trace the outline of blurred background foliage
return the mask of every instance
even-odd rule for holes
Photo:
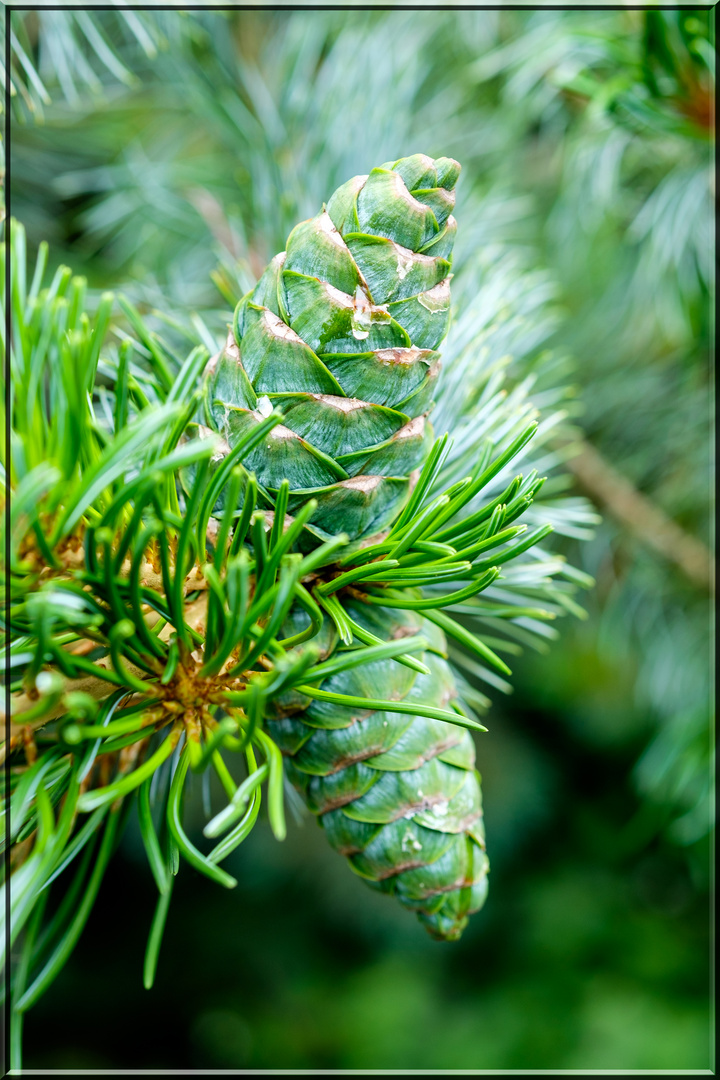
[[[563,409],[573,423],[553,427],[546,448],[549,467],[565,458],[574,478],[554,475],[549,493],[585,492],[603,514],[592,539],[579,543],[591,519],[577,498],[554,547],[596,578],[584,621],[565,620],[560,642],[513,658],[513,694],[490,688],[489,732],[479,743],[492,871],[491,897],[458,946],[439,946],[384,898],[361,888],[309,818],[298,820],[283,846],[259,828],[235,856],[239,888],[228,895],[189,872],[178,879],[156,986],[149,998],[141,990],[142,951],[151,914],[152,883],[132,829],[103,886],[103,897],[70,964],[26,1021],[26,1067],[639,1069],[709,1068],[709,865],[711,815],[712,384],[714,41],[713,12],[690,8],[643,11],[12,11],[12,212],[26,224],[31,247],[50,240],[51,258],[87,275],[92,289],[121,288],[146,310],[159,309],[202,335],[219,336],[232,300],[252,284],[297,220],[310,216],[344,178],[413,151],[452,155],[463,163],[454,297],[460,311],[447,352],[461,350],[465,325],[480,365],[497,362],[515,383],[533,377],[536,403]]]

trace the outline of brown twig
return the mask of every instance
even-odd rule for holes
[[[702,541],[688,533],[645,495],[636,489],[633,484],[602,456],[592,445],[583,441],[580,445],[580,452],[568,459],[567,465],[596,503],[607,510],[617,521],[625,526],[642,542],[676,565],[697,586],[714,593],[714,560],[711,552]]]
[[[55,707],[30,724],[23,724],[22,713],[37,701],[26,694],[22,694],[13,699],[13,712],[10,727],[10,745],[14,747],[18,736],[22,736],[26,728],[38,729],[67,710],[61,699]],[[115,685],[99,676],[87,675],[77,679],[66,679],[62,696],[71,691],[81,691],[88,694],[96,700],[101,700],[111,692]],[[207,608],[207,593],[202,593],[197,599],[186,606],[184,613],[185,622],[198,633],[204,630]],[[126,659],[125,664],[129,671],[138,678],[145,679],[146,673]],[[110,657],[104,657],[95,662],[98,668],[111,669]],[[158,636],[166,641],[173,629],[172,624],[166,624]],[[155,613],[151,613],[150,623],[156,619]],[[0,716],[0,723],[5,721],[4,711]]]

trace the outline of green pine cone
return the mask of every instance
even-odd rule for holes
[[[416,155],[384,165],[339,187],[320,214],[292,230],[285,251],[274,258],[253,291],[239,303],[225,349],[207,366],[205,407],[208,424],[224,435],[228,452],[278,406],[285,417],[241,462],[255,474],[270,507],[283,480],[290,481],[290,516],[313,498],[318,502],[309,529],[318,539],[344,532],[353,542],[382,531],[397,518],[433,442],[428,416],[439,368],[438,346],[448,329],[449,276],[456,225],[451,213],[460,165],[451,159]],[[309,699],[294,691],[277,703],[279,713],[268,719],[268,730],[286,757],[286,771],[335,847],[365,881],[415,910],[433,937],[457,940],[470,913],[480,908],[486,896],[488,862],[485,854],[479,782],[472,739],[464,727],[418,715],[356,710]],[[419,615],[365,605],[340,592],[338,598],[353,619],[381,641],[421,632],[432,644],[422,659],[431,672],[423,675],[393,659],[364,664],[326,679],[320,689],[355,696],[451,708],[456,689],[441,631]],[[296,633],[307,617],[296,609],[291,618]]]
[[[449,273],[456,225],[451,213],[460,166],[454,160],[417,154],[382,166],[341,186],[316,218],[300,223],[289,235],[286,251],[275,256],[253,291],[238,306],[224,351],[212,360],[207,371],[205,411],[208,424],[222,434],[230,450],[277,405],[285,418],[242,462],[272,499],[283,479],[290,481],[289,514],[293,514],[312,497],[319,502],[310,526],[319,538],[344,532],[353,540],[381,531],[396,517],[409,495],[412,472],[422,466],[433,439],[428,416],[440,364],[436,348],[447,331],[450,304]]]
[[[365,712],[314,700],[303,713],[268,720],[268,731],[286,756],[286,772],[324,828],[332,846],[347,858],[353,870],[372,886],[397,897],[403,905],[415,911],[433,937],[453,941],[461,935],[469,915],[482,907],[487,891],[488,860],[485,851],[480,789],[472,737],[466,729],[437,719],[389,712]],[[390,639],[422,632],[432,643],[422,658],[431,675],[422,675],[392,660],[369,663],[327,678],[321,689],[344,694],[418,702],[449,709],[456,692],[453,675],[443,656],[445,645],[443,633],[416,613],[393,611],[346,600],[346,612],[369,632]]]

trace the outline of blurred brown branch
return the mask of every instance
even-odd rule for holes
[[[567,464],[582,486],[598,505],[604,508],[620,523],[626,526],[643,543],[653,548],[667,559],[675,563],[694,584],[714,594],[714,561],[711,551],[702,541],[688,533],[645,495],[641,492],[591,445],[584,441],[580,443],[580,452],[568,460]]]

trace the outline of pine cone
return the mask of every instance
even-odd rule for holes
[[[381,531],[396,519],[407,499],[414,471],[423,465],[433,440],[428,416],[440,364],[436,348],[446,333],[449,315],[449,275],[456,224],[451,214],[460,166],[452,159],[417,155],[384,165],[339,187],[321,213],[292,230],[285,251],[273,259],[253,292],[239,303],[224,352],[208,366],[206,405],[208,421],[223,434],[230,450],[278,405],[285,419],[241,462],[255,473],[270,505],[284,478],[290,482],[289,514],[315,499],[318,505],[311,521],[316,538],[345,532],[353,541]],[[447,722],[393,712],[359,711],[290,694],[280,705],[288,715],[269,721],[269,730],[285,754],[287,772],[335,846],[365,881],[414,909],[434,937],[454,940],[484,900],[488,882],[480,794],[473,742],[467,730]],[[431,674],[420,674],[394,660],[364,664],[324,680],[321,690],[363,697],[447,707],[457,694],[442,633],[421,617],[366,605],[341,592],[336,595],[353,619],[381,641],[422,631],[433,644],[424,660]]]

